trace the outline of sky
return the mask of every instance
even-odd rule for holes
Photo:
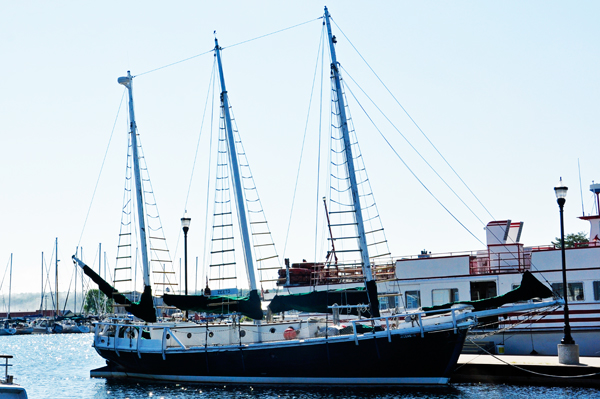
[[[189,1],[17,2],[0,0],[0,54],[0,138],[0,272],[3,296],[7,292],[6,269],[13,253],[13,293],[40,292],[42,252],[48,264],[58,237],[59,291],[68,291],[74,269],[70,257],[82,246],[84,260],[93,265],[100,242],[110,265],[114,264],[120,220],[127,139],[127,110],[117,78],[130,70],[134,77],[136,119],[171,256],[177,262],[183,255],[180,219],[186,209],[192,219],[189,236],[189,259],[201,256],[206,202],[206,157],[195,151],[205,147],[208,134],[201,127],[213,62],[214,31],[222,48],[229,97],[280,257],[298,261],[315,255],[315,189],[309,178],[301,178],[291,219],[290,213],[305,128],[307,144],[318,134],[306,121],[321,33],[322,6],[327,5],[333,18],[339,60],[348,83],[352,77],[469,208],[470,212],[394,129],[378,115],[380,134],[351,99],[350,106],[361,148],[392,255],[396,258],[421,252],[443,253],[485,249],[485,224],[493,219],[525,222],[521,241],[526,245],[547,245],[560,234],[558,208],[553,189],[561,177],[569,189],[565,211],[565,233],[588,232],[588,223],[576,217],[596,212],[589,185],[600,177],[597,163],[600,97],[600,4],[593,1],[451,1],[335,1],[321,2],[239,1],[211,2]],[[303,165],[315,160],[315,143],[305,145]],[[379,114],[363,96],[361,103],[370,115]],[[392,97],[364,63],[363,58],[385,84]],[[359,86],[350,86],[358,98]]]

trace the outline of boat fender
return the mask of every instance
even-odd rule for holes
[[[289,327],[284,331],[283,335],[286,340],[291,340],[296,338],[298,333],[294,328],[290,327]]]

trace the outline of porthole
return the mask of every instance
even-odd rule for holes
[[[276,331],[276,329],[272,327],[269,331],[271,332],[269,333],[275,333]]]
[[[208,336],[212,338],[214,335],[214,333],[213,332],[209,332]]]
[[[192,334],[190,333],[189,334],[188,332],[187,337],[189,340],[192,336]]]
[[[240,330],[239,334],[241,338],[242,337],[245,337],[246,333],[246,331],[244,330]]]
[[[166,339],[170,339],[170,334],[167,333],[166,335]]]

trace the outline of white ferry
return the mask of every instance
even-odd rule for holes
[[[551,246],[524,246],[520,241],[523,222],[491,221],[486,227],[487,249],[459,254],[435,254],[425,253],[412,257],[397,260],[395,269],[397,289],[401,294],[398,306],[406,310],[436,306],[450,302],[478,300],[504,294],[520,285],[522,273],[529,271],[539,280],[549,286],[561,297],[563,292],[561,250]],[[566,259],[569,313],[573,339],[579,346],[581,356],[600,356],[600,239],[600,215],[579,218],[591,222],[589,243],[565,249]],[[475,341],[476,347],[511,355],[526,355],[533,354],[557,356],[557,346],[563,337],[564,313],[562,307],[532,317],[528,314],[511,314],[487,321],[483,327],[471,331],[471,339]]]

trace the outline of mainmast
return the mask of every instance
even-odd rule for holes
[[[345,104],[340,75],[335,49],[335,41],[331,31],[330,16],[326,6],[324,16],[327,29],[331,58],[331,72],[334,83],[335,97],[336,95],[338,110],[338,124],[342,132],[342,137],[344,145],[345,162],[348,177],[350,182],[350,189],[356,224],[359,248],[361,253],[362,267],[364,277],[372,314],[375,317],[379,317],[379,305],[376,282],[373,279],[362,213],[354,163],[354,158],[351,144]]]
[[[334,43],[335,44],[331,29],[329,12],[325,6],[325,20],[327,28],[331,58],[331,71],[334,82],[336,95],[338,103],[338,123],[342,132],[346,162],[347,173],[349,178],[353,204],[357,226],[357,230],[364,275],[367,281],[373,280],[367,244],[360,200],[352,150],[344,100]]]
[[[58,282],[58,255],[57,244],[58,240],[59,239],[55,238],[55,290],[56,302],[55,307],[56,305],[55,314],[55,318],[59,316],[59,303]]]
[[[9,284],[9,293],[8,306],[7,319],[10,319],[10,315],[11,297],[12,277],[12,267],[13,255],[11,252],[10,261],[10,265]]]
[[[243,250],[245,259],[250,290],[257,290],[257,286],[254,271],[254,265],[250,241],[250,236],[247,219],[244,197],[234,137],[226,87],[224,77],[221,59],[221,50],[215,37],[215,49],[220,77],[221,93],[221,101],[223,107],[230,165],[232,172],[234,190],[236,198],[236,203],[239,221],[241,226]]]
[[[132,77],[129,70],[127,76],[118,78],[118,83],[123,85],[128,89],[129,101],[130,128],[132,152],[134,177],[135,176],[136,199],[141,248],[143,273],[144,291],[150,288],[150,271],[148,259],[147,242],[145,222],[145,218],[141,174],[139,164],[137,137],[137,128],[135,120],[132,86]]]

